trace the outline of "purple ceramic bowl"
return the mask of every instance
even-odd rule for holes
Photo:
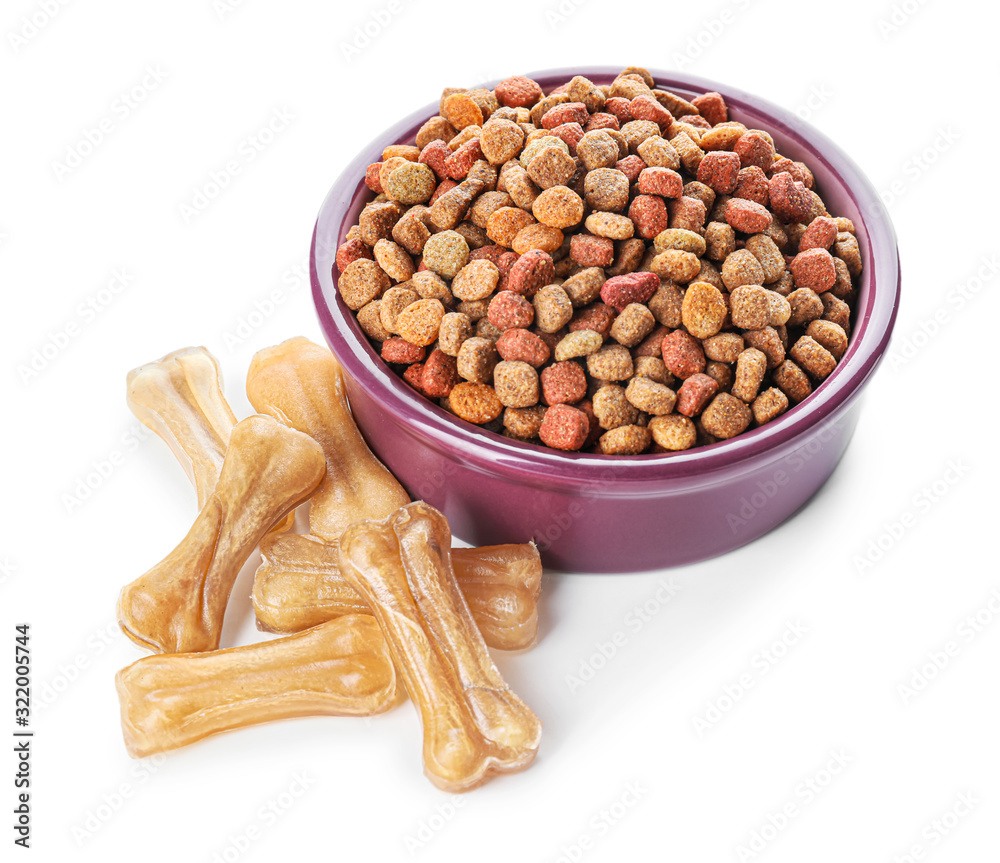
[[[684,452],[625,457],[565,453],[513,441],[460,420],[417,394],[381,360],[336,290],[335,251],[371,196],[363,181],[366,169],[390,143],[412,143],[420,124],[439,111],[436,103],[412,114],[371,141],[339,177],[322,205],[312,237],[311,272],[314,300],[325,336],[343,367],[352,410],[369,445],[415,498],[423,498],[446,513],[455,535],[475,545],[536,540],[548,567],[576,572],[623,572],[679,565],[717,556],[758,538],[790,516],[818,490],[833,471],[851,438],[860,410],[859,396],[888,346],[901,287],[898,254],[891,222],[875,190],[853,161],[824,136],[789,112],[737,89],[689,75],[653,71],[658,86],[688,97],[713,89],[724,94],[732,119],[770,131],[781,154],[807,163],[831,212],[853,219],[864,260],[849,349],[833,373],[809,398],[776,420],[733,439]],[[532,75],[547,91],[579,73],[599,84],[610,83],[618,70],[607,67],[547,70]]]

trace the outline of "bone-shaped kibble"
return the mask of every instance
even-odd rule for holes
[[[234,426],[218,482],[184,540],[160,563],[123,589],[118,604],[119,621],[126,634],[136,642],[157,652],[192,652],[218,649],[226,603],[240,569],[268,529],[313,493],[324,475],[323,450],[309,437],[265,416],[251,416]]]
[[[217,360],[203,347],[190,347],[170,353],[158,360],[133,369],[127,376],[127,403],[135,416],[165,441],[195,486],[200,511],[216,486],[231,432],[237,421],[222,392],[220,369]]]
[[[185,745],[216,733],[278,719],[309,715],[370,715],[389,709],[396,700],[395,672],[377,622],[369,615],[348,615],[292,636],[257,644],[201,653],[148,656],[121,670],[116,677],[126,749],[132,757],[140,758]]]
[[[404,507],[383,521],[357,522],[346,530],[339,545],[341,574],[362,596],[383,628],[393,660],[411,697],[421,713],[424,730],[424,761],[426,774],[440,788],[456,793],[474,788],[494,774],[524,769],[535,757],[542,727],[536,715],[507,687],[493,663],[456,582],[450,559],[451,535],[443,515],[420,501]]]
[[[367,611],[367,605],[340,574],[337,546],[310,535],[267,536],[261,543],[262,564],[256,572],[252,596],[259,629],[272,632],[296,632],[342,615]],[[542,568],[538,552],[533,543],[526,543],[451,550],[456,578],[474,619],[489,647],[506,650],[522,650],[534,644],[537,634],[537,598],[540,591]]]
[[[310,503],[310,533],[335,544],[345,529],[356,520],[384,518],[410,501],[404,489],[368,448],[351,415],[344,390],[341,370],[331,352],[299,336],[258,352],[252,361],[247,379],[247,395],[258,413],[269,415],[310,436],[320,444],[326,458],[326,476]]]
[[[189,347],[170,353],[158,360],[133,369],[127,376],[127,403],[135,416],[167,444],[195,486],[200,511],[217,484],[228,443],[236,418],[223,393],[219,363],[205,347]],[[272,532],[281,532],[291,527],[294,521],[294,512],[272,528]]]

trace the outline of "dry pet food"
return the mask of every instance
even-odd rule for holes
[[[646,69],[630,67],[602,86],[579,75],[546,94],[538,83],[522,76],[507,77],[491,90],[446,88],[438,115],[427,120],[414,139],[387,149],[365,174],[373,197],[337,251],[335,273],[340,294],[382,356],[417,392],[463,419],[520,441],[564,450],[613,455],[671,452],[732,437],[776,419],[819,387],[849,350],[851,309],[863,260],[852,221],[828,212],[809,166],[782,155],[770,133],[732,119],[724,97],[715,91],[686,97],[660,88]],[[628,405],[628,419],[607,427],[610,401]]]

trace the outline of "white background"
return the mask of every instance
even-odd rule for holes
[[[339,4],[187,0],[179,3],[69,2],[48,16],[41,0],[8,0],[0,13],[3,135],[0,147],[0,259],[4,464],[0,636],[12,661],[15,622],[31,622],[34,668],[33,849],[35,860],[254,860],[299,859],[811,861],[996,861],[1000,812],[998,677],[1000,590],[996,561],[997,71],[996,10],[967,2],[782,3],[764,0],[678,4],[388,2]],[[458,799],[436,791],[421,774],[419,723],[410,703],[373,720],[315,718],[244,730],[143,762],[130,762],[122,745],[113,673],[143,654],[115,628],[117,591],[167,553],[185,533],[195,511],[194,493],[162,442],[142,432],[124,405],[125,372],[180,346],[205,344],[220,358],[236,414],[249,413],[242,382],[253,351],[300,333],[320,340],[307,285],[306,255],[313,219],[327,189],[361,144],[403,115],[437,98],[441,88],[574,63],[678,68],[746,89],[798,112],[838,142],[888,198],[904,261],[903,298],[892,353],[871,384],[853,444],[832,479],[805,509],[766,538],[722,558],[666,573],[545,577],[540,643],[528,654],[498,657],[504,674],[546,724],[534,767]],[[223,637],[227,645],[257,640],[248,599],[254,559],[238,581]],[[181,209],[231,159],[240,170],[204,211],[186,221]],[[233,337],[242,321],[277,291],[282,300],[246,338]],[[250,140],[280,114],[290,119],[262,150]],[[943,668],[918,671],[951,640],[956,646]],[[4,696],[0,731],[13,730],[13,697]],[[629,612],[649,600],[655,613],[639,627]],[[917,671],[927,683],[917,695],[899,690]],[[591,658],[621,630],[613,659]],[[0,777],[8,825],[13,776]],[[37,351],[46,355],[37,374],[20,373]],[[584,664],[596,671],[582,688],[570,685]],[[78,489],[95,470],[99,480],[84,500]],[[877,563],[864,558],[875,542],[884,548]],[[792,646],[764,654],[785,635]],[[103,141],[85,145],[104,121]]]

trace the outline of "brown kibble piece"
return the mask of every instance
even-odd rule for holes
[[[719,393],[703,411],[701,417],[701,423],[707,432],[717,438],[725,440],[731,438],[744,431],[750,423],[751,417],[750,408],[743,402],[734,396],[727,393]]]
[[[809,323],[805,333],[812,338],[829,352],[839,362],[848,348],[848,340],[847,335],[843,328],[834,322],[825,320],[814,320]]]
[[[625,392],[626,397],[631,404],[639,410],[654,415],[662,415],[669,414],[674,408],[677,398],[677,394],[663,383],[642,375],[637,375],[630,380]]]
[[[469,259],[469,248],[465,239],[458,233],[449,230],[435,234],[428,239],[424,247],[422,262],[424,266],[446,279],[451,279],[465,266]]]
[[[770,292],[761,286],[754,284],[747,284],[735,288],[730,294],[730,313],[733,324],[742,329],[755,330],[768,326],[771,318],[771,305],[769,299]]]
[[[592,403],[593,409],[601,428],[606,430],[623,426],[635,424],[638,419],[638,410],[627,400],[626,391],[623,387],[612,384],[607,384],[598,388],[593,396]]]
[[[616,344],[607,344],[587,357],[587,369],[591,376],[598,380],[611,381],[628,380],[633,374],[634,370],[632,357],[628,349],[622,345]]]
[[[786,360],[772,370],[772,379],[775,384],[788,398],[791,402],[798,404],[813,392],[807,375],[801,368],[792,361]]]
[[[763,285],[764,271],[754,255],[746,249],[738,249],[726,257],[721,270],[722,278],[728,290],[732,291],[743,285]]]
[[[606,455],[637,455],[643,453],[650,445],[652,441],[652,435],[648,428],[640,425],[627,425],[614,428],[604,433],[599,440],[601,452]]]
[[[539,395],[539,377],[534,367],[525,362],[503,360],[496,365],[493,376],[493,384],[497,396],[505,407],[516,408],[530,407],[538,403]]]
[[[754,348],[748,348],[739,355],[736,366],[734,382],[730,391],[735,396],[748,404],[755,400],[766,373],[767,367],[767,358],[764,353]]]
[[[773,387],[764,391],[756,398],[751,406],[755,421],[760,425],[765,424],[783,413],[788,409],[789,401],[786,395],[779,388]]]
[[[823,380],[833,371],[837,363],[833,355],[814,339],[807,335],[802,335],[789,350],[789,356],[814,379]]]
[[[492,379],[493,371],[497,363],[497,352],[493,342],[489,339],[479,336],[473,336],[464,340],[457,355],[457,371],[462,379],[475,383],[487,383]]]
[[[653,417],[648,426],[654,442],[665,450],[674,451],[680,451],[688,449],[695,445],[697,434],[694,422],[687,417],[675,414]]]
[[[625,307],[612,323],[610,330],[610,336],[620,344],[629,347],[635,347],[654,329],[656,322],[652,312],[644,305],[640,303],[631,303]]]
[[[788,295],[787,300],[790,306],[791,313],[786,323],[792,326],[805,326],[811,321],[821,318],[824,311],[823,302],[817,293],[809,288],[799,288]]]
[[[378,297],[391,286],[390,278],[375,261],[360,258],[348,265],[338,279],[338,290],[343,300],[348,307],[356,311]]]

